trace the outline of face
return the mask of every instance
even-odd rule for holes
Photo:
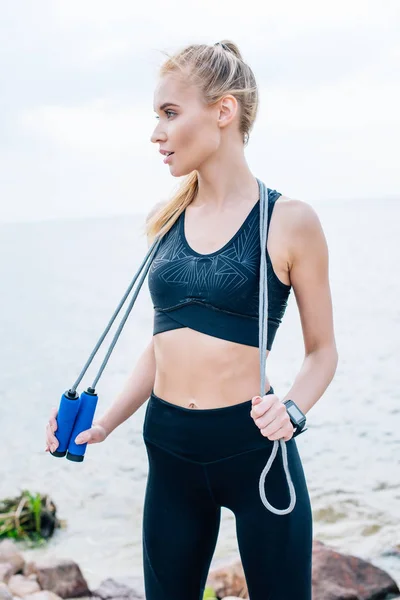
[[[162,77],[157,86],[154,95],[154,108],[158,122],[150,140],[159,145],[159,149],[175,153],[169,159],[167,164],[172,175],[176,177],[183,176],[200,169],[201,165],[217,151],[221,140],[221,131],[218,125],[218,120],[220,112],[218,105],[207,106],[202,99],[199,90],[193,85],[187,85],[178,74],[169,74]],[[160,154],[160,161],[166,157]]]

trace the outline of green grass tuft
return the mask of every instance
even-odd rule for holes
[[[0,538],[10,538],[16,540],[20,540],[38,545],[42,545],[53,533],[55,528],[62,526],[56,517],[56,508],[54,504],[47,495],[36,494],[32,493],[27,490],[23,490],[19,496],[0,500]]]

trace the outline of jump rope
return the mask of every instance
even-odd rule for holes
[[[50,453],[56,457],[64,457],[75,462],[83,462],[87,444],[76,444],[75,439],[81,432],[91,428],[98,400],[98,396],[95,389],[128,318],[160,244],[162,238],[156,236],[143,261],[78,377],[72,387],[62,394],[57,416],[57,423],[58,427],[55,435],[59,443],[57,450]],[[283,438],[274,441],[271,454],[261,474],[259,482],[259,490],[261,499],[266,508],[276,515],[284,515],[292,512],[296,503],[296,494],[289,470],[286,444]],[[268,194],[265,184],[256,177],[259,186],[260,196],[260,240],[261,248],[260,273],[259,308],[259,347],[260,369],[260,397],[265,396],[266,359],[268,324],[268,291],[266,249],[267,242],[268,206]],[[290,495],[290,503],[287,509],[278,509],[272,506],[267,500],[264,488],[265,480],[279,449],[279,444],[282,451],[282,458]],[[142,275],[130,301],[98,372],[91,385],[79,395],[76,390],[80,383],[133,288],[142,271]]]

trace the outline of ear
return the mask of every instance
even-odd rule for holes
[[[225,96],[220,100],[219,104],[218,125],[221,127],[225,127],[231,123],[235,118],[238,111],[238,103],[235,97],[229,94]]]

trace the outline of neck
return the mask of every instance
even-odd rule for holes
[[[209,205],[210,209],[218,211],[228,207],[232,204],[236,206],[240,203],[251,205],[255,203],[259,194],[259,190],[257,180],[251,172],[244,157],[243,150],[236,154],[229,153],[229,160],[225,160],[223,156],[214,157],[209,161],[198,169],[198,191],[195,200],[192,202],[197,206]]]

